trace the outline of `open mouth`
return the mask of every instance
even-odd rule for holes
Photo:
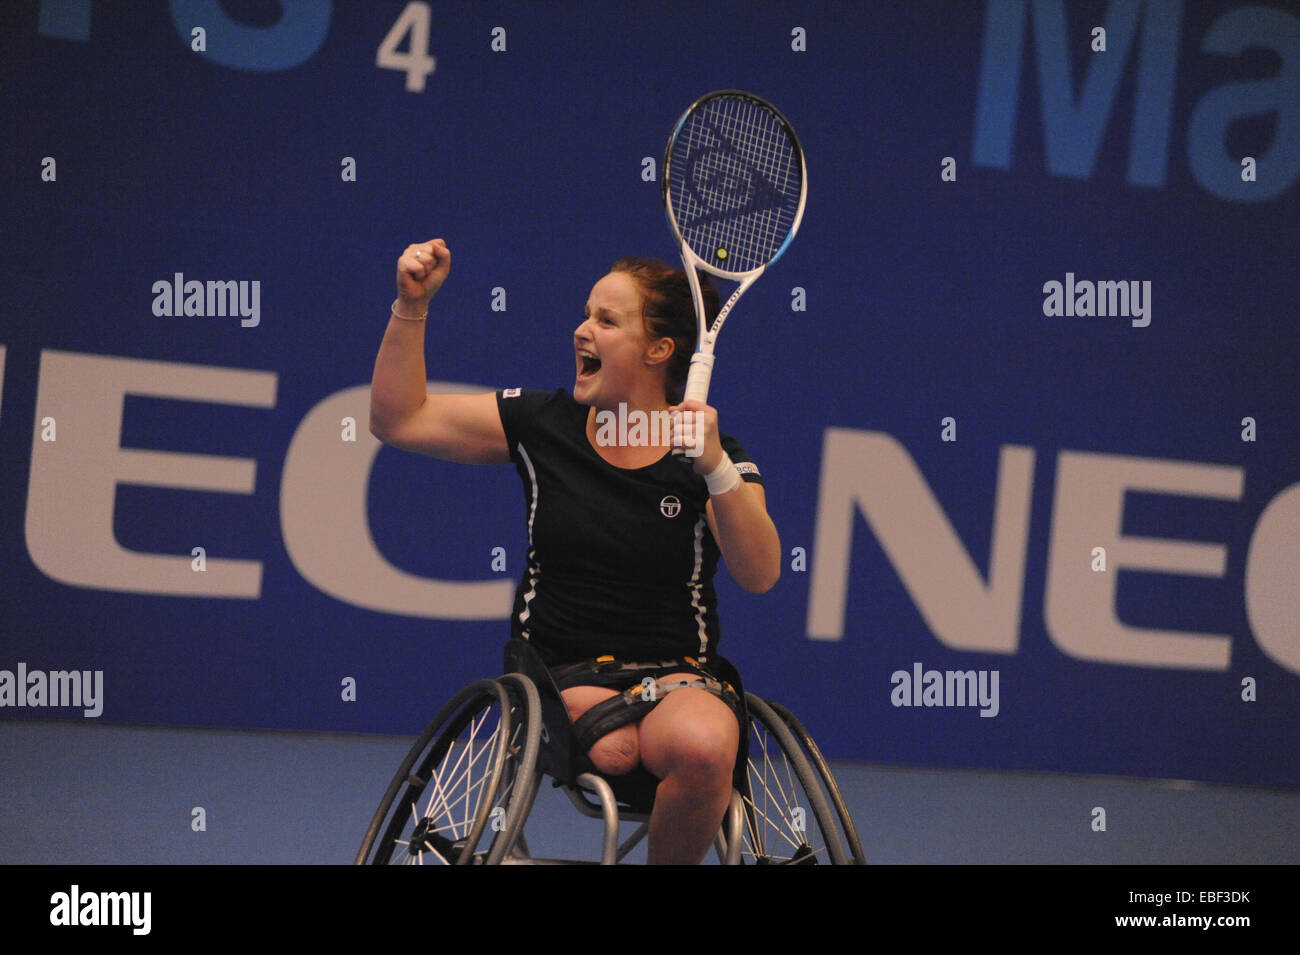
[[[601,360],[589,353],[578,352],[578,378],[582,379],[590,377],[597,373],[601,366]]]

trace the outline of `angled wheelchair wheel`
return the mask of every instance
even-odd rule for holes
[[[531,695],[515,681],[480,680],[464,688],[437,713],[400,765],[368,829],[356,860],[357,864],[484,864],[497,862],[508,852],[528,810],[512,814],[512,803],[522,794],[529,805],[540,726],[535,688]]]
[[[788,708],[769,699],[768,704],[772,711],[785,722],[808,759],[811,766],[818,775],[838,819],[843,843],[852,863],[860,865],[867,865],[854,824],[835,777],[817,745],[803,725]]]
[[[741,791],[745,818],[740,849],[740,864],[777,865],[851,864],[853,860],[845,851],[838,822],[822,787],[821,781],[785,720],[754,693],[745,693],[750,722],[746,787]]]
[[[513,717],[510,747],[491,817],[490,828],[492,841],[486,859],[488,864],[499,864],[514,852],[517,842],[521,842],[522,830],[534,803],[541,775],[538,760],[544,725],[538,688],[529,677],[521,673],[509,673],[498,681],[506,688],[511,700],[511,710]]]

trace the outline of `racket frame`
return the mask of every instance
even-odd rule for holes
[[[692,358],[683,400],[695,400],[706,404],[714,360],[714,351],[720,330],[734,305],[762,274],[784,254],[799,229],[805,207],[807,192],[807,174],[803,148],[790,122],[775,106],[753,93],[735,89],[713,91],[701,96],[684,111],[670,135],[663,164],[662,189],[665,214],[680,253],[687,276],[696,312],[698,332],[697,348]],[[703,259],[687,244],[677,223],[671,196],[672,152],[683,126],[706,102],[721,97],[733,97],[748,100],[773,114],[781,124],[793,145],[800,169],[800,195],[792,223],[783,242],[767,262],[752,270],[738,272],[722,269]],[[722,306],[712,324],[706,327],[706,313],[697,269],[719,278],[740,283]]]

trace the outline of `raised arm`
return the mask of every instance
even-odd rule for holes
[[[374,366],[371,391],[370,432],[386,444],[446,460],[483,464],[508,463],[509,453],[494,394],[426,394],[425,317],[431,300],[449,274],[451,253],[443,239],[408,246],[397,262],[397,299]]]

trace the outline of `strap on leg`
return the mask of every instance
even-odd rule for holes
[[[671,692],[685,688],[697,688],[717,696],[735,711],[739,703],[733,690],[713,678],[701,677],[695,679],[669,681],[661,677],[652,681],[648,676],[643,682],[589,708],[573,725],[579,753],[585,755],[600,738],[617,729],[643,718]]]

